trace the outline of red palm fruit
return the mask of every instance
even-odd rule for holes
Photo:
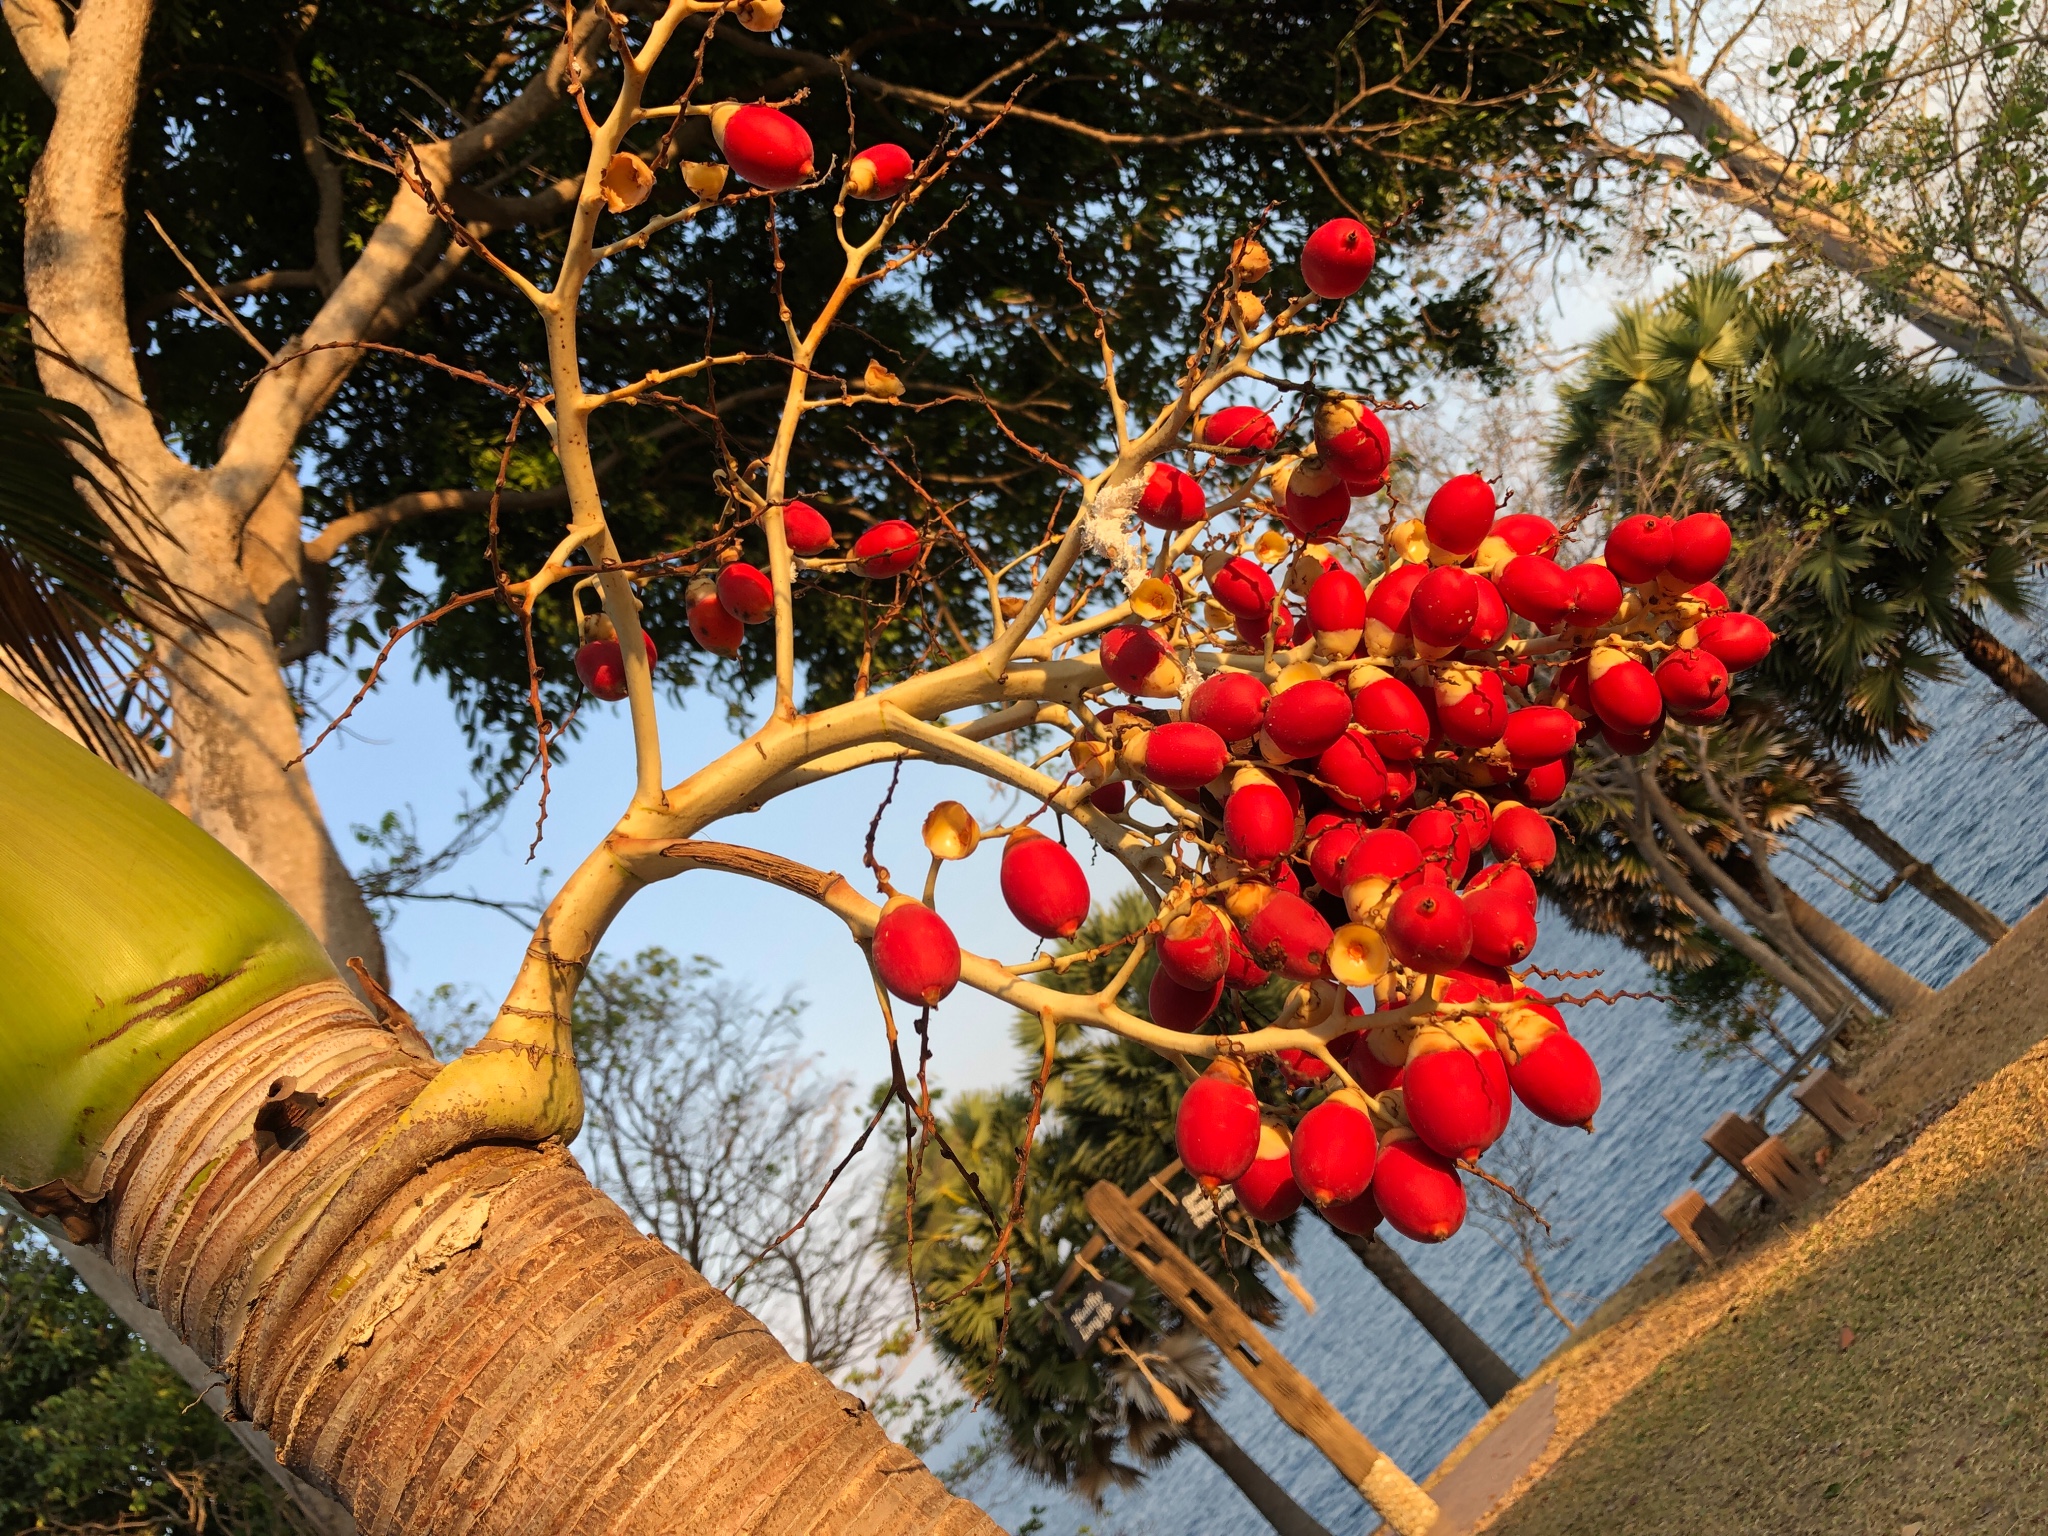
[[[1327,824],[1318,829],[1312,820],[1308,832],[1309,865],[1311,876],[1318,887],[1330,895],[1341,897],[1345,885],[1344,870],[1350,855],[1364,835],[1364,829],[1354,822],[1330,817]]]
[[[1490,842],[1495,853],[1504,860],[1510,860],[1522,867],[1539,871],[1548,867],[1556,857],[1556,837],[1548,821],[1536,811],[1523,804],[1501,807],[1495,814]]]
[[[1252,917],[1245,931],[1246,944],[1255,962],[1266,969],[1304,982],[1321,978],[1332,934],[1331,926],[1311,904],[1298,895],[1276,890]]]
[[[1380,1224],[1382,1215],[1375,1201],[1373,1191],[1369,1189],[1354,1200],[1322,1209],[1320,1213],[1325,1221],[1338,1231],[1358,1236],[1368,1235]]]
[[[1059,939],[1071,936],[1087,917],[1091,899],[1086,877],[1076,857],[1057,841],[1027,827],[1020,827],[1007,838],[998,878],[1002,895],[1012,914],[1025,928],[1042,938]]]
[[[1396,567],[1376,581],[1368,595],[1367,617],[1395,634],[1406,635],[1412,633],[1410,608],[1414,592],[1431,570],[1427,565],[1408,564]]]
[[[1554,680],[1554,698],[1585,715],[1591,715],[1593,711],[1587,676],[1587,661],[1582,658],[1569,662],[1557,670]]]
[[[1317,540],[1331,537],[1341,530],[1350,515],[1351,493],[1336,471],[1319,460],[1302,460],[1293,464],[1284,474],[1279,501],[1280,517],[1289,529],[1302,539]]]
[[[796,120],[769,106],[725,104],[711,113],[711,128],[721,154],[744,180],[770,191],[784,191],[799,185],[813,173],[813,152],[810,137]]]
[[[1392,828],[1380,828],[1365,832],[1358,840],[1345,862],[1344,879],[1346,886],[1369,880],[1397,883],[1417,874],[1423,867],[1426,853],[1417,840],[1406,831]]]
[[[1472,791],[1461,791],[1453,795],[1448,808],[1457,825],[1457,850],[1465,861],[1476,857],[1487,847],[1492,827],[1492,811],[1484,797]]]
[[[1610,621],[1622,606],[1624,595],[1620,582],[1608,567],[1587,561],[1571,568],[1565,573],[1571,584],[1572,598],[1564,620],[1570,627],[1595,628]]]
[[[1214,907],[1198,902],[1187,912],[1170,920],[1161,931],[1158,951],[1161,970],[1184,989],[1203,992],[1226,976],[1230,956],[1229,923]]]
[[[1108,815],[1115,815],[1122,812],[1127,802],[1129,786],[1123,781],[1119,780],[1104,785],[1089,796],[1091,807]]]
[[[1330,1068],[1322,1060],[1306,1050],[1286,1048],[1274,1053],[1284,1080],[1290,1088],[1312,1087],[1330,1076]]]
[[[1364,1091],[1376,1095],[1399,1086],[1406,1058],[1407,1044],[1402,1031],[1395,1029],[1359,1031],[1359,1039],[1344,1058],[1348,1070]]]
[[[1561,1021],[1546,1017],[1531,1007],[1517,1007],[1500,1017],[1507,1043],[1505,1051],[1507,1077],[1515,1095],[1532,1114],[1551,1123],[1592,1129],[1592,1121],[1601,1101],[1601,1081],[1596,1067],[1584,1046],[1562,1027]]]
[[[1361,812],[1376,808],[1384,797],[1387,786],[1386,767],[1367,734],[1357,726],[1350,726],[1317,760],[1316,777],[1327,789],[1333,802],[1346,811]],[[1347,721],[1350,702],[1346,700]]]
[[[1686,595],[1707,608],[1710,613],[1727,613],[1733,606],[1726,592],[1714,582],[1708,580],[1689,589]]]
[[[1650,750],[1662,736],[1662,724],[1661,719],[1659,725],[1640,732],[1621,731],[1603,722],[1600,727],[1601,737],[1612,750],[1621,756],[1636,757]]]
[[[1629,585],[1639,585],[1653,580],[1668,567],[1673,554],[1672,521],[1652,514],[1637,514],[1621,520],[1609,534],[1604,553],[1609,567],[1620,581]]]
[[[1729,671],[1720,658],[1702,647],[1670,652],[1656,669],[1655,679],[1666,703],[1675,714],[1696,714],[1726,699],[1730,681]]]
[[[719,571],[715,585],[717,598],[727,613],[747,624],[763,622],[773,614],[773,587],[767,575],[754,565],[744,562],[732,562]]]
[[[1511,711],[1506,722],[1502,739],[1517,767],[1531,766],[1560,758],[1573,750],[1578,741],[1579,723],[1567,710],[1550,706],[1537,705]]]
[[[1211,592],[1222,606],[1241,619],[1246,615],[1264,615],[1270,613],[1276,594],[1273,582],[1267,572],[1252,560],[1237,556],[1220,568],[1209,582]]]
[[[1675,717],[1683,723],[1691,725],[1702,725],[1716,723],[1727,716],[1730,708],[1730,697],[1725,694],[1710,705],[1699,711],[1678,713]]]
[[[1257,1149],[1250,1167],[1233,1182],[1233,1190],[1239,1203],[1253,1220],[1273,1224],[1285,1221],[1299,1209],[1303,1197],[1293,1178],[1291,1162],[1291,1137],[1282,1123],[1268,1119],[1262,1123]]]
[[[1446,1240],[1462,1226],[1468,1206],[1457,1167],[1416,1137],[1390,1134],[1376,1170],[1373,1196],[1388,1225],[1412,1241],[1434,1243]]]
[[[880,201],[896,198],[909,184],[916,165],[912,157],[902,146],[891,143],[879,143],[862,150],[852,158],[847,170],[847,188],[853,196],[861,200]]]
[[[1537,925],[1534,915],[1516,892],[1504,886],[1495,885],[1477,892],[1467,892],[1463,900],[1472,928],[1471,958],[1485,964],[1504,967],[1520,964],[1534,948],[1537,936]]]
[[[1558,530],[1552,521],[1539,515],[1526,513],[1515,513],[1496,519],[1490,536],[1500,538],[1519,555],[1546,553],[1559,540]]]
[[[1328,397],[1317,407],[1312,425],[1319,455],[1335,469],[1357,496],[1377,491],[1383,483],[1392,458],[1389,433],[1378,416],[1360,401],[1347,397]]]
[[[1351,572],[1332,562],[1311,586],[1306,599],[1306,614],[1320,648],[1327,653],[1342,657],[1351,655],[1356,649],[1363,631],[1367,605],[1363,586]]]
[[[615,702],[626,697],[627,687],[621,647],[614,638],[584,642],[575,654],[575,665],[579,677],[594,695],[607,701]],[[708,605],[719,614],[719,619],[727,628],[720,631],[721,638],[728,633],[731,637],[731,649],[719,652],[728,655],[736,653],[741,627],[719,608],[714,595]],[[656,663],[657,655],[653,642],[643,629],[642,636],[650,668]],[[693,634],[698,629],[694,605],[691,620]],[[700,643],[712,648],[700,635]]]
[[[1303,279],[1311,291],[1325,300],[1341,300],[1355,293],[1371,274],[1375,259],[1375,240],[1367,226],[1353,219],[1341,218],[1325,222],[1308,237],[1299,260]]]
[[[1678,520],[1672,527],[1672,551],[1667,568],[1670,574],[1691,585],[1709,581],[1724,567],[1732,547],[1731,531],[1723,518],[1713,513],[1694,513]]]
[[[1434,991],[1442,1000],[1453,1003],[1467,1003],[1480,999],[1507,1001],[1513,994],[1516,985],[1507,969],[1469,958],[1439,974]],[[1491,1018],[1480,1018],[1477,1022],[1490,1034],[1494,1033]]]
[[[1538,892],[1528,870],[1519,863],[1504,862],[1489,865],[1474,874],[1462,892],[1468,902],[1478,893],[1498,890],[1508,892],[1534,915],[1538,906]]]
[[[1763,622],[1748,613],[1730,612],[1707,617],[1696,627],[1700,647],[1718,657],[1731,672],[1739,672],[1755,665],[1766,657],[1775,637]]]
[[[1658,727],[1664,712],[1663,696],[1651,671],[1640,662],[1617,650],[1601,647],[1589,658],[1587,669],[1588,688],[1595,715],[1606,726],[1621,734],[1639,734]]]
[[[1341,685],[1316,677],[1297,684],[1273,696],[1267,706],[1264,725],[1264,736],[1284,755],[1291,758],[1315,757],[1334,744],[1351,724],[1352,702]]]
[[[1388,790],[1379,807],[1384,813],[1393,814],[1403,811],[1410,806],[1417,788],[1418,778],[1414,767],[1388,764]]]
[[[693,637],[701,647],[716,654],[729,657],[737,656],[744,634],[744,622],[729,612],[720,600],[715,581],[700,578],[691,583],[686,592],[688,620]],[[625,684],[620,651],[615,641],[602,641],[597,644],[610,646],[610,651],[597,653],[597,661],[611,661],[617,668],[615,683],[602,688],[593,683],[593,691],[607,699],[624,698]],[[583,671],[579,650],[579,674]]]
[[[1228,742],[1241,741],[1255,736],[1263,725],[1270,693],[1265,682],[1249,672],[1226,671],[1214,674],[1197,685],[1189,699],[1186,713],[1189,720],[1207,726]]]
[[[1223,773],[1229,761],[1228,748],[1221,736],[1204,724],[1188,721],[1170,722],[1145,732],[1135,745],[1140,748],[1135,765],[1145,777],[1179,794],[1192,795]]]
[[[1278,428],[1267,413],[1249,404],[1226,407],[1197,421],[1194,436],[1195,447],[1221,455],[1228,463],[1249,464],[1272,450],[1277,441]]]
[[[1161,637],[1155,632],[1140,625],[1128,624],[1112,628],[1102,637],[1101,662],[1110,681],[1133,697],[1177,697],[1183,678],[1182,669]]]
[[[1163,967],[1155,970],[1148,991],[1147,1009],[1153,1022],[1162,1027],[1186,1032],[1198,1029],[1213,1013],[1222,996],[1224,982],[1219,980],[1204,987],[1187,987],[1176,981]]]
[[[793,501],[784,505],[782,512],[785,539],[794,553],[802,555],[814,555],[834,546],[835,539],[828,521],[813,507],[803,501]]]
[[[1448,677],[1438,680],[1435,699],[1438,727],[1444,739],[1456,745],[1474,749],[1488,747],[1501,740],[1509,715],[1504,683],[1496,672],[1484,671],[1465,679]]]
[[[1497,503],[1493,488],[1481,475],[1468,473],[1451,478],[1433,494],[1424,514],[1424,524],[1430,542],[1448,553],[1462,557],[1474,553],[1493,529]]]
[[[1234,1060],[1218,1059],[1184,1093],[1176,1113],[1175,1140],[1181,1161],[1191,1175],[1208,1188],[1242,1177],[1255,1161],[1260,1141],[1261,1113],[1245,1067]]]
[[[1471,950],[1472,928],[1461,898],[1449,888],[1419,883],[1403,893],[1396,901],[1387,921],[1385,936],[1394,959],[1411,970],[1437,971],[1464,960]]]
[[[1539,807],[1555,804],[1562,796],[1570,781],[1571,760],[1568,756],[1555,761],[1535,766],[1521,775],[1520,786],[1523,799],[1532,806]]]
[[[1372,1182],[1377,1153],[1377,1137],[1362,1093],[1341,1087],[1307,1112],[1295,1128],[1290,1151],[1294,1181],[1318,1208],[1349,1203],[1363,1194]]]
[[[1200,483],[1190,475],[1165,461],[1154,461],[1149,467],[1137,510],[1141,520],[1151,526],[1168,531],[1181,531],[1201,521],[1206,511],[1206,499]]]
[[[1270,979],[1270,974],[1256,964],[1245,945],[1241,934],[1234,924],[1229,924],[1227,936],[1230,947],[1230,958],[1225,978],[1225,985],[1232,990],[1245,991],[1256,989]]]
[[[1421,850],[1424,862],[1448,870],[1461,856],[1458,817],[1445,807],[1433,807],[1417,813],[1408,820],[1405,830]]]
[[[913,525],[900,519],[892,519],[872,526],[859,536],[850,552],[859,575],[871,579],[884,579],[898,575],[915,565],[919,555],[919,537]]]
[[[1416,585],[1410,598],[1407,615],[1411,632],[1419,642],[1442,650],[1463,646],[1478,616],[1478,579],[1458,566],[1442,566],[1430,570]]]
[[[1437,1153],[1454,1160],[1476,1156],[1495,1141],[1505,1125],[1511,1098],[1504,1062],[1488,1031],[1468,1018],[1420,1025],[1411,1043],[1402,1086],[1408,1120],[1416,1135]]]
[[[934,910],[915,900],[897,894],[886,903],[872,938],[873,959],[886,989],[905,1002],[930,1006],[942,1001],[958,983],[961,970],[961,950],[949,926]]]
[[[1267,865],[1291,853],[1295,838],[1295,810],[1283,791],[1271,783],[1251,783],[1232,791],[1224,807],[1224,838],[1232,856],[1247,864]]]
[[[1497,584],[1507,608],[1544,630],[1551,630],[1561,624],[1570,610],[1574,592],[1571,580],[1555,561],[1544,555],[1532,554],[1516,556],[1498,573]]]
[[[1495,583],[1484,576],[1475,576],[1474,582],[1477,601],[1474,621],[1462,644],[1469,651],[1482,651],[1494,649],[1507,635],[1510,625],[1508,610]]]
[[[1384,762],[1392,764],[1421,758],[1432,735],[1430,720],[1415,692],[1397,678],[1382,678],[1366,685],[1353,698],[1353,718],[1368,734]]]

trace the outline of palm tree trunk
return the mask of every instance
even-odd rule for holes
[[[1927,898],[1991,944],[1998,942],[2010,929],[1994,913],[1941,878],[1932,866],[1917,859],[1877,824],[1844,801],[1829,808],[1827,815]]]
[[[1954,617],[1957,647],[1963,658],[2042,722],[2048,725],[2048,682],[2019,654],[1970,616],[1959,612]]]
[[[1935,991],[1826,916],[1788,887],[1782,892],[1789,914],[1802,937],[1830,964],[1887,1013],[1894,1015],[1932,1000]]]
[[[1249,1500],[1279,1536],[1331,1536],[1325,1527],[1295,1502],[1198,1402],[1190,1402],[1189,1437]]]
[[[119,1273],[225,1381],[233,1407],[273,1438],[287,1467],[347,1505],[365,1536],[473,1536],[674,1531],[710,1536],[766,1531],[995,1534],[997,1527],[892,1443],[860,1402],[784,1352],[769,1333],[592,1186],[562,1146],[482,1143],[417,1166],[358,1222],[336,1232],[339,1188],[438,1068],[366,1014],[339,981],[322,981],[275,999],[186,1053],[150,1088],[108,1139],[99,1245]]]
[[[1337,1236],[1431,1336],[1489,1407],[1496,1406],[1521,1379],[1510,1366],[1446,1303],[1414,1273],[1388,1244],[1371,1234],[1360,1236],[1333,1229]]]

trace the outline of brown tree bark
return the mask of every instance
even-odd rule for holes
[[[1996,635],[1967,615],[1957,614],[1957,648],[1966,661],[2003,690],[2042,723],[2048,724],[2048,682],[2018,653],[1998,639]]]
[[[1416,1319],[1468,1381],[1489,1408],[1499,1403],[1521,1379],[1463,1318],[1423,1282],[1390,1246],[1371,1233],[1362,1237],[1331,1228],[1334,1233],[1402,1306]]]
[[[1855,986],[1890,1015],[1921,1005],[1933,999],[1934,990],[1850,933],[1787,887],[1782,893],[1791,919],[1803,938]]]
[[[591,1186],[563,1147],[480,1142],[370,1178],[380,1140],[437,1069],[415,1044],[373,1022],[340,983],[321,983],[269,1004],[178,1060],[112,1134],[103,1161],[100,1250],[181,1338],[224,1375],[232,1406],[271,1436],[291,1471],[345,1503],[365,1536],[551,1536],[588,1533],[989,1533],[997,1527],[894,1444],[860,1402],[784,1352],[768,1332]]]
[[[1188,1436],[1247,1498],[1279,1536],[1330,1536],[1329,1530],[1305,1510],[1209,1415],[1199,1402],[1188,1403],[1192,1416],[1188,1426]]]
[[[1987,908],[1943,879],[1932,866],[1918,859],[1877,824],[1844,800],[1828,808],[1827,816],[1885,862],[1902,879],[1990,944],[1996,944],[2010,928]]]

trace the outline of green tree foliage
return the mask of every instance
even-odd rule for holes
[[[283,1536],[295,1528],[281,1509],[283,1499],[208,1407],[190,1407],[192,1390],[80,1285],[68,1267],[20,1221],[0,1215],[0,1531],[122,1532],[163,1536],[204,1531],[233,1536]]]

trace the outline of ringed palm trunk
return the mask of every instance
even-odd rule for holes
[[[1251,1457],[1197,1401],[1188,1403],[1192,1415],[1187,1430],[1188,1436],[1249,1500],[1279,1536],[1330,1536],[1329,1530],[1305,1510]]]
[[[1996,914],[1943,879],[1932,866],[1918,859],[1877,824],[1844,800],[1828,808],[1826,815],[1887,864],[1898,876],[1990,944],[1996,944],[2010,929]]]
[[[1383,1241],[1374,1234],[1358,1235],[1330,1229],[1430,1335],[1489,1408],[1499,1403],[1521,1379],[1510,1366]]]
[[[1859,939],[1787,887],[1782,890],[1786,908],[1798,932],[1826,961],[1890,1015],[1932,1000],[1934,990]]]
[[[1993,682],[2044,724],[2048,724],[2048,682],[2023,657],[1970,615],[1958,612],[1952,620],[1957,648],[1965,660]]]
[[[312,932],[244,866],[164,804],[11,702],[0,699],[0,953],[11,979],[0,1009],[10,1060],[0,1079],[0,1178],[95,1249],[224,1381],[233,1409],[270,1435],[290,1470],[347,1505],[362,1532],[412,1536],[641,1532],[995,1533],[985,1514],[951,1495],[849,1395],[785,1353],[764,1328],[595,1190],[563,1147],[477,1139],[366,1182],[371,1150],[440,1069],[403,1015],[379,1022],[338,979]]]

